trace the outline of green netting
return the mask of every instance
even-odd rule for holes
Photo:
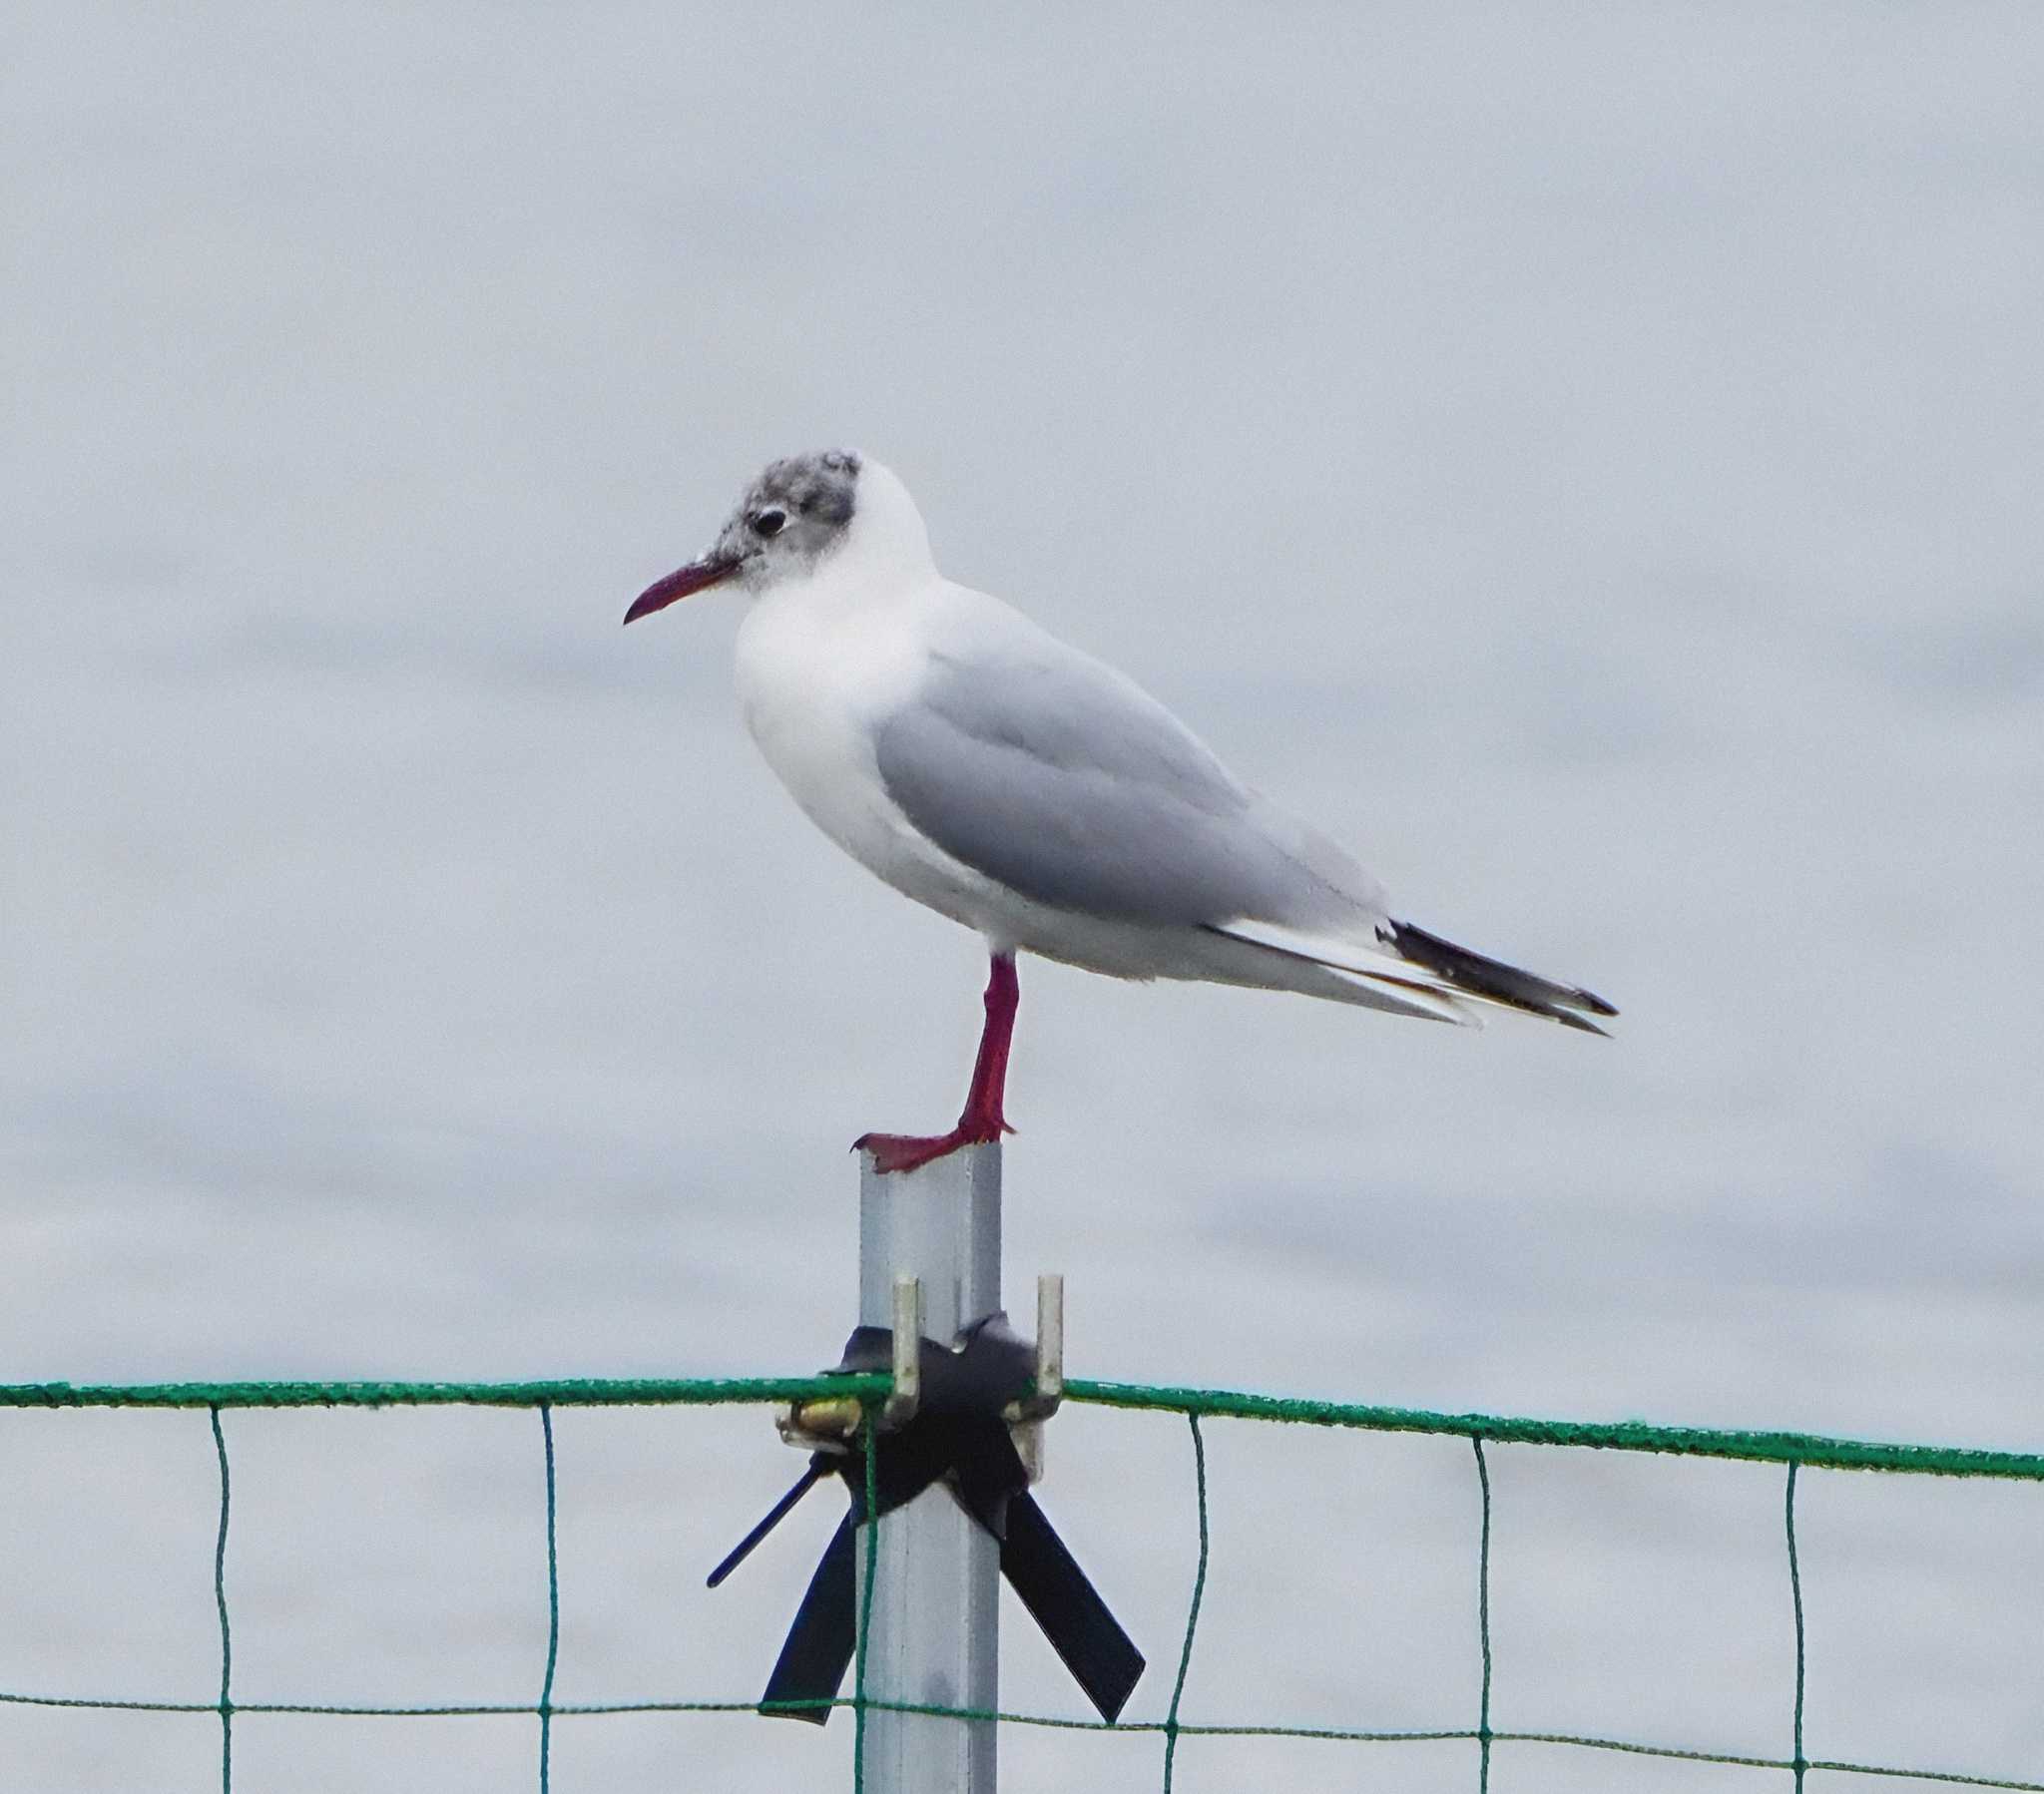
[[[1788,1772],[1799,1791],[1812,1773],[1839,1773],[2044,1794],[2044,1781],[1804,1756],[1805,1629],[1796,1538],[1796,1480],[1807,1469],[2044,1481],[2044,1455],[1930,1445],[1878,1443],[1795,1433],[1668,1427],[1637,1421],[1581,1423],[1415,1410],[1222,1391],[1072,1380],[1065,1399],[1105,1407],[1181,1414],[1191,1429],[1199,1532],[1197,1565],[1169,1707],[1163,1719],[1114,1721],[885,1701],[869,1695],[865,1649],[878,1553],[865,1552],[853,1694],[823,1704],[854,1711],[854,1788],[863,1791],[865,1723],[870,1711],[888,1710],[1030,1727],[1161,1735],[1161,1788],[1170,1794],[1181,1740],[1204,1737],[1265,1737],[1348,1743],[1468,1742],[1476,1745],[1478,1790],[1487,1789],[1495,1745],[1544,1745]],[[243,1382],[136,1385],[0,1385],[0,1408],[195,1408],[207,1412],[218,1463],[219,1503],[212,1562],[220,1641],[219,1698],[212,1702],[0,1692],[0,1705],[215,1715],[221,1728],[221,1788],[231,1794],[237,1713],[398,1718],[525,1715],[538,1719],[537,1784],[547,1794],[554,1720],[626,1714],[756,1713],[756,1699],[723,1699],[556,1703],[552,1697],[559,1652],[561,1596],[557,1545],[558,1482],[552,1410],[560,1406],[770,1404],[852,1396],[871,1414],[890,1391],[885,1375],[789,1378],[556,1380],[518,1383]],[[545,1505],[548,1635],[536,1702],[371,1705],[234,1701],[229,1593],[230,1453],[223,1411],[256,1408],[453,1404],[531,1409],[540,1416]],[[1588,1734],[1491,1728],[1493,1666],[1490,1614],[1492,1490],[1484,1447],[1500,1443],[1697,1456],[1786,1466],[1784,1521],[1795,1657],[1788,1757],[1770,1757]],[[1482,1698],[1474,1727],[1412,1730],[1187,1721],[1181,1715],[1212,1548],[1204,1420],[1217,1418],[1461,1437],[1472,1443],[1481,1509],[1476,1588]],[[872,1456],[866,1455],[868,1512],[874,1504]]]

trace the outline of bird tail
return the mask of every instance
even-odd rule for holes
[[[1467,949],[1408,924],[1390,921],[1378,926],[1376,943],[1364,943],[1352,937],[1299,930],[1244,919],[1217,928],[1214,932],[1319,967],[1351,981],[1378,1007],[1466,1025],[1478,1022],[1469,1003],[1506,1008],[1600,1036],[1607,1033],[1587,1016],[1614,1017],[1616,1008],[1592,992],[1554,982]]]

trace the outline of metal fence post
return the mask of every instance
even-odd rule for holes
[[[939,1484],[881,1520],[866,1666],[869,1699],[990,1711],[997,1705],[999,1547]],[[859,1320],[862,1325],[892,1327],[896,1278],[920,1279],[924,1335],[946,1344],[963,1328],[1001,1308],[1001,1145],[997,1142],[963,1148],[914,1171],[879,1175],[861,1154]],[[869,1712],[865,1732],[865,1786],[879,1794],[995,1794],[996,1723],[876,1710]],[[872,1529],[859,1534],[858,1573],[862,1581]]]

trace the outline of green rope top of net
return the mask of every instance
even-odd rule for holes
[[[1635,1420],[1579,1422],[1479,1414],[1460,1414],[1220,1390],[1072,1379],[1064,1391],[1071,1402],[1135,1410],[1474,1439],[1486,1442],[1670,1454],[1775,1464],[2044,1482],[2044,1454],[1920,1444],[1872,1442],[1786,1431],[1730,1430],[1670,1426]],[[115,1385],[53,1383],[0,1385],[0,1408],[275,1408],[461,1405],[517,1408],[640,1405],[712,1405],[884,1397],[891,1387],[885,1375],[831,1375],[806,1377],[571,1379],[514,1382],[264,1381]]]
[[[797,1377],[564,1379],[497,1382],[329,1381],[235,1381],[124,1385],[52,1383],[0,1385],[0,1408],[265,1408],[434,1406],[457,1405],[517,1408],[646,1405],[719,1405],[795,1402],[817,1399],[885,1397],[892,1385],[885,1373]]]

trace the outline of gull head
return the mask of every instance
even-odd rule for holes
[[[861,509],[861,475],[885,474],[850,450],[830,449],[774,460],[751,483],[706,555],[654,584],[632,604],[624,620],[629,623],[712,586],[731,582],[755,597],[783,582],[811,577],[823,560],[842,548]]]

